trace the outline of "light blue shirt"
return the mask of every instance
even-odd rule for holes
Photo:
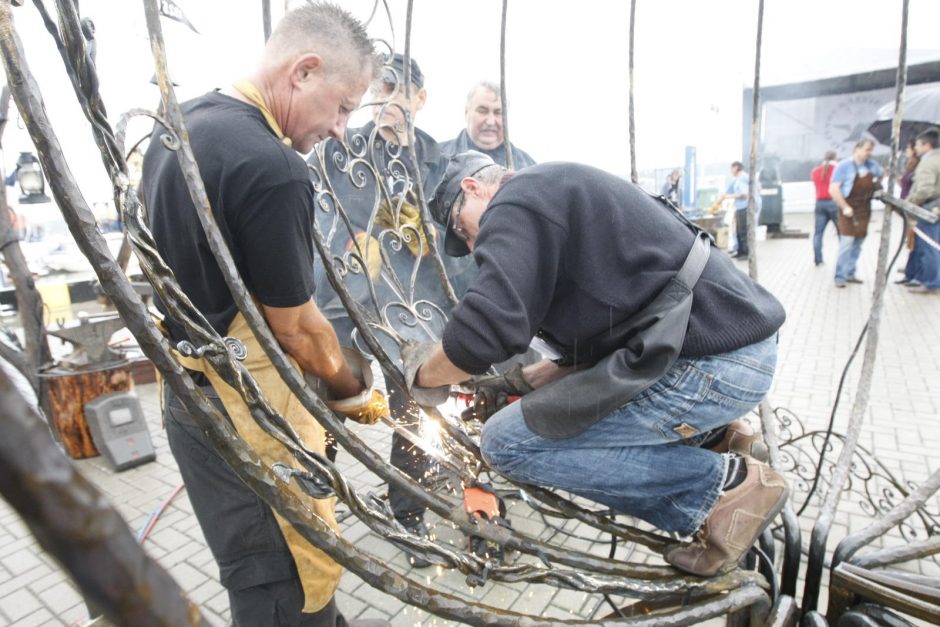
[[[743,194],[744,198],[734,198],[734,206],[735,210],[740,210],[747,209],[748,203],[747,196],[749,192],[749,175],[742,170],[738,175],[734,177],[728,185],[727,192],[730,195],[739,195]]]
[[[862,164],[856,164],[852,157],[839,162],[832,176],[830,183],[840,183],[840,189],[843,197],[848,197],[857,176],[866,176],[870,171],[875,179],[879,178],[883,172],[882,167],[876,162],[870,159]]]

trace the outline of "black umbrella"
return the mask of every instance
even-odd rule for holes
[[[900,145],[902,149],[922,131],[932,127],[940,127],[940,87],[916,92],[905,97],[900,136]],[[895,112],[895,103],[891,102],[880,107],[876,115],[876,121],[869,126],[867,130],[878,142],[890,146],[892,126]]]

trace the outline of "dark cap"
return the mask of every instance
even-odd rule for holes
[[[386,54],[384,60],[385,65],[382,77],[383,82],[397,85],[399,81],[404,81],[405,75],[404,55],[397,53],[389,59]],[[424,76],[414,58],[410,58],[411,76],[411,82],[419,89],[423,88],[424,82]]]
[[[449,160],[442,178],[432,194],[428,204],[429,210],[434,220],[446,228],[444,247],[446,253],[451,256],[458,257],[469,254],[470,250],[466,243],[452,230],[451,220],[453,204],[461,190],[461,181],[465,178],[474,176],[484,168],[496,164],[488,155],[471,150],[455,155]]]

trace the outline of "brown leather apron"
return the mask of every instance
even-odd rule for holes
[[[871,202],[874,184],[874,176],[870,171],[863,176],[857,175],[859,165],[855,164],[856,170],[856,176],[849,194],[845,199],[847,203],[853,210],[853,217],[846,217],[840,210],[838,223],[840,235],[862,238],[867,236],[867,230],[871,215]]]
[[[256,381],[273,409],[289,422],[307,447],[320,453],[325,453],[325,433],[322,427],[290,391],[254,336],[243,315],[239,313],[230,326],[227,335],[240,340],[248,351],[243,363]],[[342,574],[342,568],[328,556],[305,540],[283,517],[274,513],[296,565],[305,596],[304,613],[313,613],[325,607],[334,594]],[[270,467],[275,461],[300,469],[299,464],[287,450],[259,427],[251,416],[248,408],[237,391],[226,384],[204,359],[185,357],[174,350],[174,355],[185,368],[205,373],[240,435]],[[334,512],[335,498],[321,499],[305,499],[307,507],[338,533]],[[302,373],[296,361],[291,359],[292,366]]]

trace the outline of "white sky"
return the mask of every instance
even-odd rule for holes
[[[585,162],[622,175],[629,172],[627,114],[629,1],[509,0],[507,78],[511,139],[540,161],[565,160]],[[685,145],[696,145],[700,164],[740,158],[742,89],[753,84],[757,0],[638,0],[635,81],[638,168],[643,169],[681,165]],[[901,0],[766,0],[761,77],[763,86],[897,66]],[[463,107],[467,90],[476,79],[499,79],[500,0],[414,0],[412,51],[426,77],[429,101],[417,119],[418,126],[441,141],[452,138],[464,125]],[[196,35],[177,23],[163,19],[171,72],[180,84],[176,94],[182,100],[223,85],[251,70],[263,44],[260,0],[175,0],[202,34]],[[156,108],[158,89],[148,82],[154,71],[141,2],[134,0],[81,0],[81,11],[97,24],[98,62],[104,100],[113,123],[130,107]],[[14,19],[71,166],[91,202],[109,200],[110,189],[88,127],[75,102],[57,52],[31,4],[14,10]],[[940,59],[940,0],[910,0],[909,64]],[[30,142],[13,115],[4,140],[6,170]],[[395,50],[404,50],[406,0],[387,0],[393,17]],[[371,35],[393,40],[382,6],[369,25]],[[372,12],[375,0],[348,0],[342,4],[363,20]],[[275,19],[284,12],[284,2],[273,0]]]

